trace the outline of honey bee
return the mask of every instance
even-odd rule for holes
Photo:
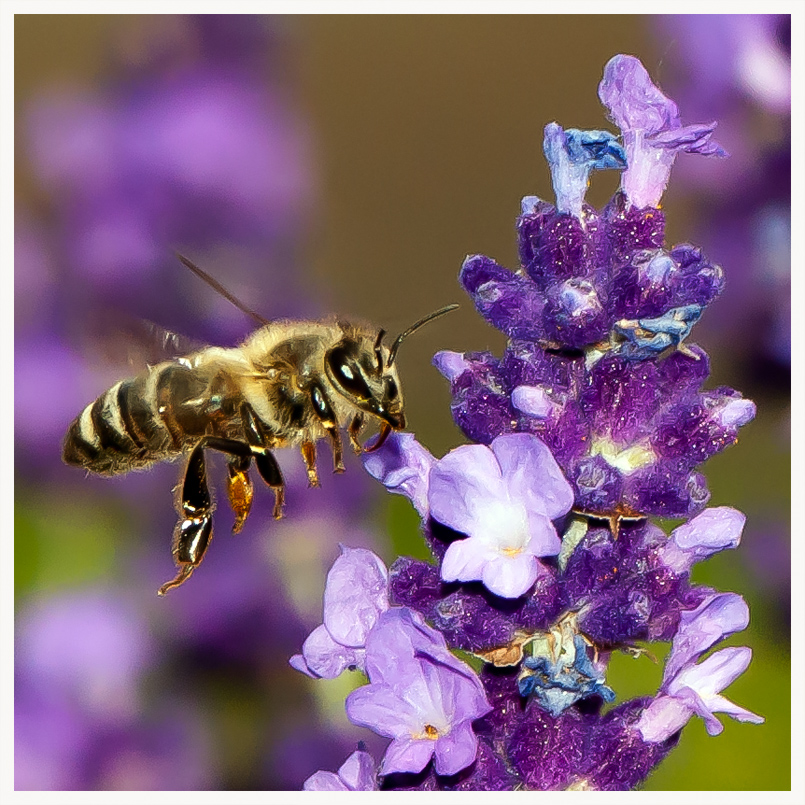
[[[232,533],[240,532],[252,507],[253,487],[249,471],[253,460],[262,479],[275,493],[274,518],[283,516],[284,480],[273,449],[298,445],[306,467],[310,487],[319,486],[315,444],[326,437],[332,448],[334,472],[344,472],[341,432],[344,427],[355,454],[379,449],[391,431],[405,428],[404,400],[395,361],[400,344],[421,326],[459,306],[452,304],[424,317],[400,334],[390,348],[382,343],[385,330],[339,321],[267,321],[252,311],[197,266],[179,254],[183,264],[262,325],[239,348],[208,347],[188,355],[156,364],[137,377],[120,381],[86,407],[69,427],[63,446],[64,462],[109,477],[187,455],[187,460],[177,504],[179,518],[173,534],[172,553],[177,569],[176,577],[159,587],[159,596],[185,582],[201,562],[211,540],[213,505],[207,482],[205,449],[218,450],[227,456],[227,495],[236,518]],[[367,418],[379,422],[379,435],[371,446],[362,446],[358,438]]]

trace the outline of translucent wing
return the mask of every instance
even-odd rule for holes
[[[151,321],[137,318],[121,312],[108,310],[94,314],[81,337],[80,353],[97,364],[113,367],[123,371],[138,372],[149,366],[203,349],[207,344],[166,329]]]

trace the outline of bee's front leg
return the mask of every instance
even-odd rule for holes
[[[353,418],[347,429],[348,437],[353,450],[356,455],[361,455],[363,451],[363,448],[358,439],[358,437],[364,425],[365,420],[363,412],[358,412]]]
[[[316,465],[316,446],[314,441],[308,440],[302,442],[301,447],[301,452],[306,468],[310,487],[317,487],[320,485]]]
[[[204,443],[200,442],[192,451],[189,458],[182,487],[180,519],[174,531],[172,551],[178,570],[176,577],[159,588],[158,593],[161,597],[169,590],[180,585],[186,581],[201,562],[212,537],[212,503],[207,484],[204,451]]]

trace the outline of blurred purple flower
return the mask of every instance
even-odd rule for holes
[[[114,697],[90,670],[78,677],[69,696],[65,678],[45,696],[28,666],[22,667],[17,722],[19,768],[26,767],[26,787],[90,788],[126,786],[136,788],[289,787],[305,778],[292,763],[282,764],[284,746],[278,738],[264,761],[247,772],[217,766],[204,743],[221,715],[188,702],[184,714],[153,718],[151,708],[162,709],[167,680],[181,679],[183,689],[211,691],[206,676],[214,667],[224,683],[264,706],[282,709],[298,698],[271,702],[263,681],[288,674],[284,659],[304,635],[301,623],[313,597],[292,572],[308,579],[323,565],[324,539],[341,537],[366,507],[368,482],[354,471],[311,494],[299,453],[278,456],[287,480],[288,523],[275,523],[258,487],[248,535],[237,541],[220,541],[207,558],[198,578],[153,612],[151,595],[170,569],[170,533],[175,521],[170,492],[178,470],[166,465],[116,481],[82,476],[61,464],[59,446],[70,420],[99,392],[156,360],[129,336],[127,317],[145,319],[203,342],[225,345],[241,340],[251,323],[225,300],[208,291],[174,260],[173,249],[184,251],[267,317],[308,315],[318,311],[294,254],[310,211],[313,186],[306,129],[283,82],[287,65],[276,47],[276,24],[266,15],[164,15],[115,25],[103,86],[54,90],[36,97],[20,114],[21,139],[49,216],[40,223],[18,210],[15,285],[15,436],[21,509],[45,499],[53,508],[76,487],[91,518],[114,510],[108,501],[123,498],[115,513],[118,584],[131,587],[141,599],[139,626],[118,659],[149,673],[153,687],[106,680],[123,689]],[[17,634],[21,646],[34,638],[39,627],[23,607]],[[302,757],[311,745],[312,720],[295,712]],[[151,652],[139,667],[135,661],[142,631]],[[222,507],[216,515],[216,533],[223,534],[231,521]],[[52,730],[53,749],[39,725],[64,724]],[[341,753],[345,747],[331,737],[325,744]],[[304,533],[306,552],[298,552],[299,535]],[[221,477],[211,458],[211,481]],[[117,712],[114,735],[106,722]],[[100,622],[101,605],[87,624]],[[67,658],[83,644],[64,647]],[[261,540],[260,531],[269,529],[273,540]],[[294,540],[296,551],[290,559],[286,547]]]
[[[319,771],[310,776],[304,783],[303,789],[313,791],[368,791],[377,790],[377,779],[376,764],[369,753],[359,749],[352,754],[339,769],[337,774],[325,771]]]
[[[158,647],[145,616],[118,593],[98,590],[53,596],[30,603],[22,609],[17,622],[15,700],[15,788],[22,790],[59,790],[120,789],[167,790],[209,787],[215,770],[208,733],[190,709],[175,702],[161,702],[155,715],[146,712],[145,676],[156,666]]]
[[[436,774],[454,775],[471,764],[477,755],[477,739],[471,724],[490,710],[481,682],[471,669],[451,656],[445,647],[440,657],[433,656],[432,647],[444,643],[443,637],[420,622],[415,624],[411,610],[394,608],[383,614],[367,640],[366,666],[370,684],[351,692],[346,701],[347,715],[352,722],[392,738],[383,761],[381,775],[421,772],[433,757]]]
[[[651,25],[662,42],[674,41],[675,47],[666,54],[666,84],[692,116],[719,116],[721,134],[732,155],[726,171],[705,160],[685,160],[679,167],[675,185],[697,192],[685,200],[694,206],[693,225],[697,239],[729,269],[730,280],[720,304],[702,326],[711,341],[740,356],[745,370],[765,390],[778,385],[778,391],[787,392],[790,361],[791,288],[790,283],[791,107],[790,14],[748,14],[682,15],[653,16]]]
[[[340,555],[328,573],[324,596],[323,624],[316,628],[304,642],[302,653],[293,656],[290,661],[291,666],[311,677],[335,678],[349,667],[365,669],[365,649],[367,638],[382,613],[388,609],[388,571],[378,556],[366,549],[352,549],[342,545]]]
[[[140,706],[139,685],[142,674],[155,663],[157,647],[144,616],[120,596],[107,591],[89,591],[50,597],[33,602],[23,609],[17,620],[16,661],[18,672],[28,684],[50,692],[57,691],[69,701],[90,713],[95,712],[118,718],[130,717]]]

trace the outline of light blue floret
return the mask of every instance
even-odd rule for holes
[[[681,348],[682,342],[690,333],[693,326],[699,319],[704,309],[701,305],[693,304],[670,309],[660,317],[634,320],[622,320],[614,324],[614,332],[625,339],[624,343],[620,344],[617,351],[626,358],[634,360],[642,360],[652,358],[671,347]]]
[[[591,170],[622,169],[626,167],[626,155],[615,134],[606,131],[569,129],[564,131],[557,123],[550,123],[545,127],[543,149],[551,171],[557,210],[580,217]]]

